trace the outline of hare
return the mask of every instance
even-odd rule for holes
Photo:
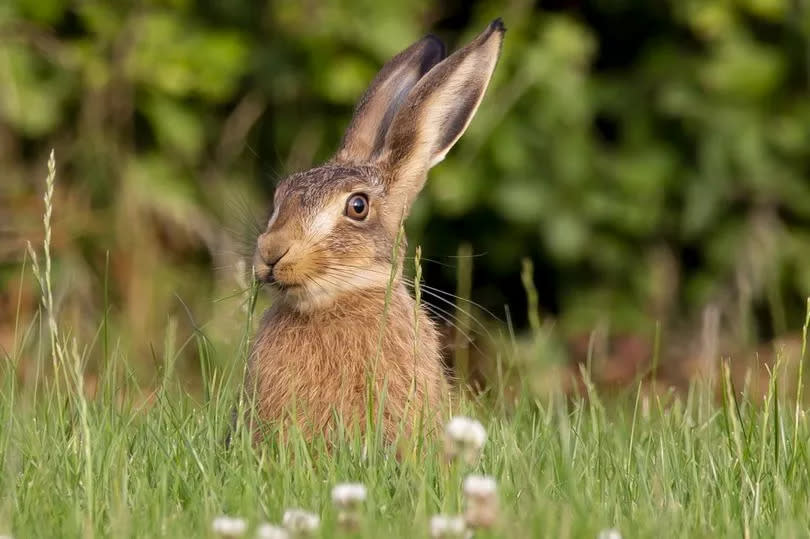
[[[401,272],[405,242],[400,233],[403,220],[426,181],[428,170],[442,159],[466,129],[482,99],[498,59],[505,29],[498,18],[469,44],[445,59],[443,42],[429,34],[384,64],[359,102],[335,156],[322,166],[290,175],[281,182],[274,193],[274,209],[264,232],[259,235],[253,262],[256,280],[273,285],[279,296],[262,317],[246,370],[245,391],[261,423],[278,424],[294,421],[308,435],[331,432],[339,421],[360,428],[381,421],[386,442],[415,428],[434,429],[450,393],[442,364],[437,330],[423,308],[417,305],[402,281]]]

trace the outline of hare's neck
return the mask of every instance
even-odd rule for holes
[[[400,285],[391,288],[387,297],[384,290],[374,293],[370,290],[342,297],[331,308],[304,313],[282,305],[275,305],[264,315],[255,344],[254,368],[276,370],[289,368],[291,373],[330,368],[342,365],[364,365],[373,359],[383,358],[392,365],[416,361],[434,368],[439,362],[439,343],[434,324],[423,309],[417,305],[404,286]]]
[[[404,285],[400,282],[396,282],[389,290],[380,288],[360,290],[345,293],[324,304],[283,304],[278,306],[279,313],[297,319],[299,323],[316,325],[323,324],[334,324],[344,320],[353,324],[365,324],[370,321],[374,322],[374,327],[378,328],[383,320],[387,319],[390,311],[399,311],[409,306],[413,308],[414,302]]]
[[[289,308],[303,314],[332,313],[341,313],[348,307],[359,305],[371,308],[378,307],[385,299],[395,293],[407,295],[407,291],[402,282],[401,268],[392,277],[389,273],[372,269],[366,270],[357,270],[352,277],[343,278],[339,277],[333,282],[329,281],[320,283],[313,281],[313,286],[309,287],[290,290],[281,296],[280,303]]]
[[[432,325],[424,312],[416,309],[415,303],[404,286],[400,285],[391,288],[387,296],[384,290],[375,291],[367,290],[342,297],[327,309],[322,309],[309,312],[301,312],[287,305],[275,305],[268,311],[263,319],[256,344],[257,348],[269,352],[273,362],[281,361],[287,364],[339,364],[365,358],[375,357],[380,353],[392,357],[409,357],[406,352],[412,353],[419,342],[431,350],[437,347],[433,342]]]

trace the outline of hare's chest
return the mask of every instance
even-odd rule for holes
[[[334,412],[351,413],[364,407],[368,376],[374,361],[374,343],[369,339],[363,339],[336,324],[331,327],[306,326],[291,324],[274,324],[272,319],[267,321],[258,335],[250,362],[250,375],[261,407],[266,416],[276,417],[293,407],[308,417],[320,417],[324,420]]]
[[[290,317],[274,318],[271,311],[265,315],[251,355],[246,390],[253,393],[260,417],[271,424],[292,419],[309,432],[327,432],[333,429],[338,418],[346,427],[356,423],[361,429],[367,423],[370,398],[384,407],[383,413],[387,435],[397,432],[402,423],[423,417],[422,406],[427,404],[430,416],[439,409],[446,387],[439,356],[437,335],[429,319],[424,315],[413,325],[413,308],[401,308],[394,302],[389,316],[367,317],[365,322],[336,320],[320,324],[305,323]],[[387,322],[384,327],[380,327],[381,320]]]

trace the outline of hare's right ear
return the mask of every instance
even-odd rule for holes
[[[389,193],[389,202],[407,213],[412,202],[423,186],[429,169],[442,160],[466,129],[481,102],[495,68],[500,52],[505,29],[501,19],[496,19],[468,45],[455,52],[432,69],[420,80],[410,93],[393,120],[385,141],[380,161],[388,171]]]
[[[362,162],[371,160],[381,149],[392,120],[411,90],[423,75],[444,58],[445,48],[441,40],[432,35],[428,35],[403,51],[386,63],[373,80],[359,102],[336,155],[336,160],[350,162]]]

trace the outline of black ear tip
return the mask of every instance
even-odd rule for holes
[[[501,17],[498,17],[490,23],[489,28],[490,32],[497,31],[503,33],[507,30],[505,26]]]
[[[445,45],[439,37],[433,34],[427,34],[424,38],[425,42],[429,43],[437,55],[439,60],[443,59],[446,55],[446,49]]]

